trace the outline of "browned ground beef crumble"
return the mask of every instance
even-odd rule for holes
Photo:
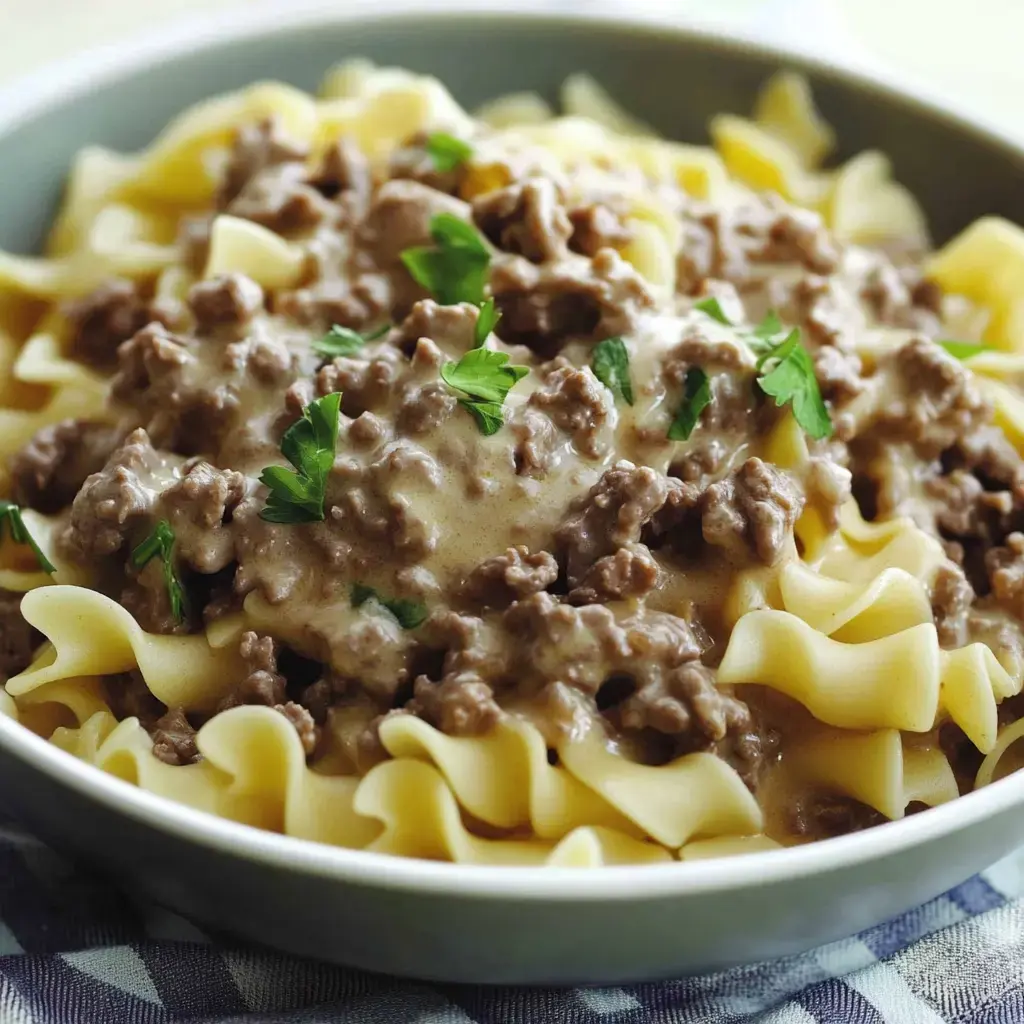
[[[305,243],[308,267],[299,287],[268,292],[240,273],[198,282],[177,310],[128,281],[113,280],[70,307],[71,356],[112,374],[113,426],[68,420],[40,430],[11,465],[17,501],[48,514],[64,510],[61,553],[75,562],[104,569],[113,595],[153,633],[193,632],[245,605],[265,609],[239,641],[245,673],[220,705],[258,704],[276,708],[294,726],[308,756],[319,750],[332,713],[352,706],[366,711],[352,756],[361,770],[386,756],[375,731],[384,715],[413,714],[452,734],[481,734],[511,708],[531,714],[550,740],[596,715],[631,756],[653,763],[702,749],[728,760],[756,792],[762,767],[779,748],[769,699],[715,684],[725,638],[722,583],[742,569],[774,565],[794,544],[794,524],[810,505],[832,526],[852,492],[867,517],[908,514],[946,546],[931,598],[941,644],[947,648],[984,638],[998,651],[1019,652],[1024,606],[1024,466],[992,424],[992,410],[963,365],[936,345],[941,295],[913,264],[874,251],[851,284],[843,251],[815,215],[769,195],[728,211],[685,200],[675,317],[664,322],[653,377],[637,400],[676,405],[691,367],[707,371],[713,398],[686,444],[668,442],[664,417],[624,421],[625,410],[589,367],[594,344],[609,337],[636,338],[663,303],[619,252],[632,238],[621,203],[606,194],[569,204],[557,182],[533,174],[465,202],[459,196],[462,171],[437,172],[418,137],[397,151],[383,180],[351,142],[338,143],[312,171],[304,151],[269,121],[239,131],[217,197],[217,209]],[[441,305],[417,286],[400,262],[403,249],[431,243],[430,218],[440,211],[473,223],[494,247],[488,286],[502,315],[496,334],[514,362],[531,367],[533,384],[505,406],[505,426],[485,443],[438,370],[471,348],[480,311],[470,304]],[[836,431],[829,442],[811,442],[809,468],[799,472],[776,467],[750,446],[785,415],[754,386],[754,359],[690,308],[707,295],[738,306],[753,323],[771,309],[800,329]],[[274,524],[259,518],[267,492],[255,482],[262,467],[280,463],[280,437],[313,399],[341,391],[341,430],[322,523]],[[116,709],[141,717],[161,761],[195,762],[198,716],[157,704],[135,674],[108,681]],[[879,817],[855,802],[819,792],[792,808],[792,834],[816,838],[867,826]],[[175,620],[158,562],[136,569],[127,555],[162,519],[174,529],[178,567],[191,598],[185,621]],[[845,288],[877,322],[906,329],[906,340],[868,366],[852,348],[859,325],[839,297]],[[1,671],[24,669],[39,639],[19,616],[16,595],[0,594]],[[356,583],[427,608],[425,622],[405,630],[385,615],[354,609],[348,596]],[[353,355],[322,359],[310,345],[334,324],[356,330],[389,329]],[[210,217],[193,217],[181,226],[182,261],[201,269],[209,242]],[[964,765],[963,738],[946,730],[943,741]],[[862,409],[881,385],[889,399]]]

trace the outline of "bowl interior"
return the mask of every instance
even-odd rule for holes
[[[326,23],[271,27],[239,38],[203,40],[168,59],[158,53],[152,61],[137,61],[127,72],[101,75],[83,89],[59,90],[44,113],[26,118],[5,133],[0,107],[0,167],[4,168],[4,188],[0,194],[0,248],[29,253],[38,250],[54,212],[72,156],[83,146],[96,143],[127,151],[145,145],[174,114],[203,98],[262,79],[279,79],[311,90],[327,67],[341,58],[359,56],[439,76],[467,107],[508,91],[535,89],[554,101],[560,83],[571,71],[586,70],[599,78],[624,105],[673,139],[704,143],[708,118],[720,111],[748,113],[759,84],[783,63],[808,70],[823,114],[838,130],[840,158],[867,148],[879,148],[892,157],[898,178],[921,199],[939,241],[982,214],[996,213],[1024,223],[1021,157],[1002,143],[950,116],[862,80],[755,48],[674,29],[535,15],[407,13]]]

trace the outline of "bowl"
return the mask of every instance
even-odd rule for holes
[[[154,899],[208,926],[288,951],[372,970],[446,981],[508,983],[618,983],[710,970],[790,954],[872,926],[955,885],[1024,841],[1024,775],[1012,776],[944,806],[860,833],[807,846],[714,861],[594,869],[465,867],[342,850],[255,830],[175,805],[89,767],[0,716],[0,766],[5,804],[43,839]],[[893,158],[897,177],[919,196],[939,241],[984,213],[1024,221],[1024,154],[1007,141],[912,95],[793,53],[667,25],[631,23],[624,15],[546,14],[539,3],[521,3],[514,11],[428,11],[392,1],[374,13],[285,14],[279,9],[161,35],[47,70],[0,99],[0,160],[6,184],[0,195],[0,247],[30,253],[40,246],[75,150],[93,142],[128,151],[146,144],[173,114],[207,96],[262,78],[278,78],[309,89],[335,60],[356,55],[439,75],[466,106],[509,91],[530,88],[552,95],[568,72],[589,70],[633,111],[672,139],[703,141],[707,119],[717,111],[748,111],[759,83],[783,64],[807,72],[824,115],[836,126],[844,155],[874,146]]]

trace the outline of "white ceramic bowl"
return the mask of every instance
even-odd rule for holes
[[[622,982],[706,970],[792,953],[870,927],[953,886],[1024,841],[1024,774],[898,823],[810,846],[725,860],[593,870],[462,867],[336,849],[250,829],[166,802],[76,761],[5,718],[0,718],[0,772],[4,802],[41,837],[201,922],[286,950],[379,971],[456,981],[517,983]],[[898,176],[921,197],[941,238],[983,212],[1024,220],[1024,158],[1011,144],[903,93],[821,67],[797,54],[773,52],[717,37],[587,15],[544,17],[535,3],[517,4],[516,14],[432,13],[391,1],[383,14],[296,16],[246,14],[199,29],[194,26],[49,70],[0,97],[0,246],[30,252],[41,241],[74,150],[93,141],[128,150],[147,142],[174,113],[202,97],[260,78],[279,77],[309,88],[333,60],[358,54],[439,74],[468,105],[512,89],[552,91],[571,70],[591,70],[640,116],[676,137],[697,141],[711,112],[747,110],[759,82],[782,63],[807,69],[825,113],[851,151],[877,145],[893,155]]]

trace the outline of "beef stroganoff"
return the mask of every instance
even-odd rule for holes
[[[240,822],[344,847],[469,863],[592,865],[729,855],[840,835],[947,801],[1014,768],[1011,747],[1024,732],[1024,469],[1023,233],[1004,221],[986,218],[934,253],[921,212],[878,151],[823,169],[835,142],[800,76],[782,72],[765,85],[752,118],[715,117],[710,148],[662,141],[582,74],[565,83],[561,117],[533,94],[505,97],[468,116],[436,80],[355,61],[331,71],[317,97],[268,82],[185,111],[142,153],[126,157],[94,146],[78,155],[45,259],[0,254],[1,434],[5,460],[0,596],[5,712],[76,757],[148,790]]]

